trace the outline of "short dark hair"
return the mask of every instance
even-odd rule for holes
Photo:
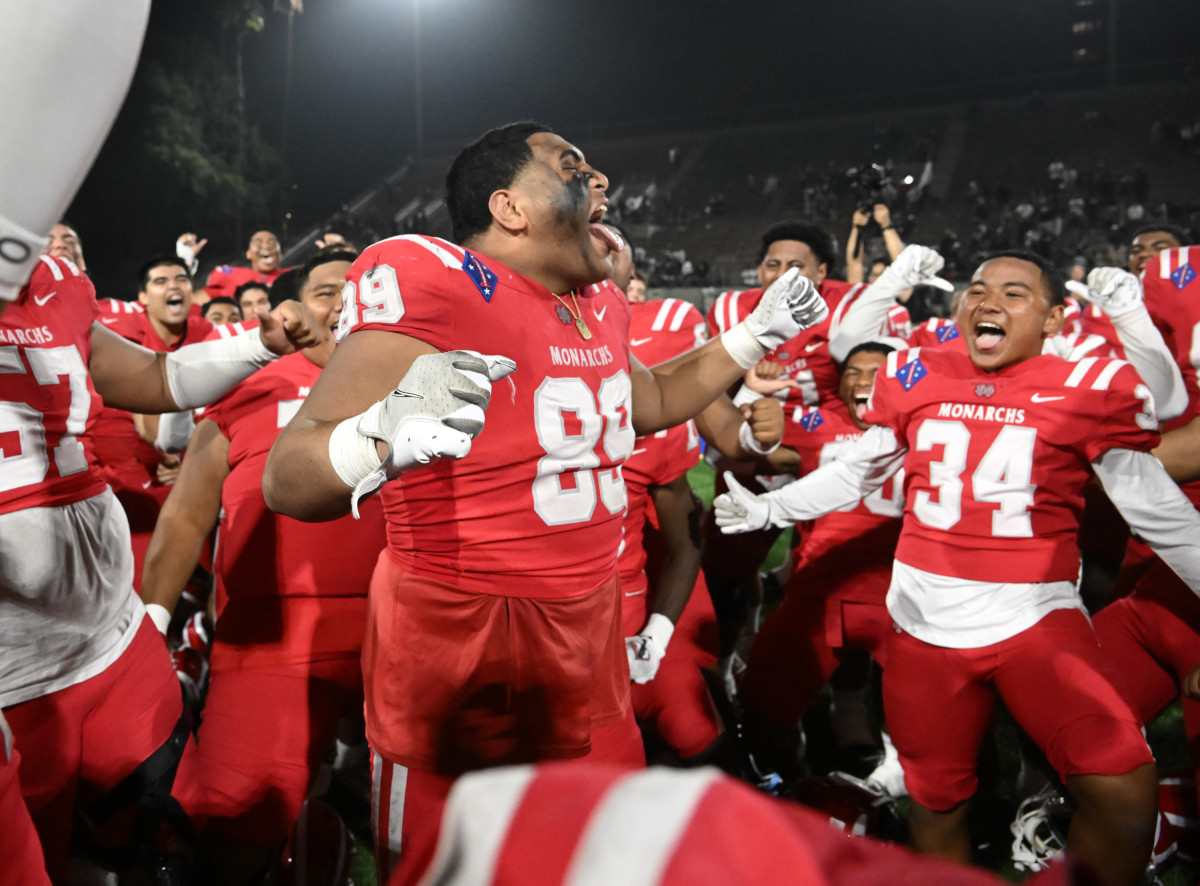
[[[271,288],[269,284],[257,281],[248,281],[235,288],[232,296],[235,302],[240,308],[240,304],[243,294],[248,291],[257,289],[268,293],[269,297]]]
[[[277,276],[268,289],[269,304],[273,308],[286,300],[298,298],[299,288],[297,282],[300,272],[299,266],[287,269]]]
[[[225,296],[221,296],[212,298],[201,306],[201,317],[206,319],[212,307],[222,305],[226,305],[234,307],[238,312],[240,317],[242,314],[240,306],[233,298]]]
[[[1066,290],[1064,276],[1054,264],[1042,256],[1032,251],[1020,249],[1002,250],[986,254],[980,261],[980,265],[994,259],[1003,258],[1013,258],[1031,263],[1039,268],[1043,282],[1049,292],[1051,306],[1058,306],[1065,305]]]
[[[1149,223],[1141,226],[1132,232],[1129,237],[1130,243],[1142,234],[1157,231],[1162,231],[1168,233],[1176,239],[1181,246],[1186,246],[1191,245],[1191,240],[1187,232],[1183,229],[1177,226],[1165,223]]]
[[[777,241],[790,240],[798,241],[807,245],[819,262],[826,265],[829,272],[834,269],[836,259],[832,239],[828,233],[814,225],[797,221],[785,221],[772,226],[763,233],[756,265],[764,260],[771,245]]]
[[[452,163],[446,178],[446,200],[454,241],[461,244],[487,230],[493,220],[488,203],[492,193],[511,185],[518,174],[534,157],[526,139],[537,133],[552,132],[551,128],[535,121],[520,121],[490,130],[460,151]]]
[[[850,360],[854,356],[859,353],[875,353],[883,355],[889,354],[896,350],[894,346],[881,341],[876,341],[868,340],[855,345],[847,354],[839,366],[839,374],[844,371]]]
[[[188,277],[190,282],[192,276],[186,264],[176,255],[165,253],[152,258],[141,266],[138,272],[139,290],[144,292],[152,271],[156,268],[162,266],[175,266],[181,268]]]
[[[352,264],[358,257],[356,252],[345,249],[340,250],[331,250],[327,252],[320,252],[311,258],[298,269],[294,279],[294,290],[297,296],[305,285],[313,270],[325,264],[340,261],[344,261]]]

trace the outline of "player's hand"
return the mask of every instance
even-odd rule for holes
[[[885,228],[892,224],[890,217],[890,212],[888,208],[885,204],[879,203],[874,205],[873,210],[873,217],[876,222],[881,228]]]
[[[1067,283],[1069,289],[1099,307],[1110,318],[1115,318],[1137,310],[1143,303],[1143,292],[1140,282],[1136,276],[1124,269],[1113,267],[1101,267],[1093,269],[1088,275],[1086,287],[1074,281]]]
[[[163,486],[169,486],[174,485],[181,471],[181,459],[178,455],[169,453],[161,453],[156,468],[156,478],[158,483]]]
[[[716,522],[723,534],[736,534],[760,530],[770,525],[770,507],[764,497],[753,493],[741,486],[732,473],[727,471],[724,475],[729,491],[716,497],[713,503]]]
[[[326,339],[329,331],[321,328],[309,310],[299,302],[287,300],[270,310],[262,306],[256,307],[255,316],[260,322],[259,333],[263,344],[275,354],[284,355],[319,344]]]
[[[1184,695],[1193,700],[1200,700],[1200,665],[1198,665],[1187,675],[1182,684],[1182,691]]]
[[[829,315],[828,307],[811,280],[801,274],[799,268],[792,268],[781,276],[768,287],[758,305],[743,323],[754,336],[761,346],[770,351],[792,338],[801,331],[821,323]]]
[[[794,379],[783,377],[783,368],[780,364],[767,360],[763,360],[747,371],[744,377],[744,383],[747,388],[754,392],[764,396],[772,396],[779,391],[794,387],[800,387],[799,382]]]
[[[740,408],[747,423],[743,426],[751,439],[743,442],[753,442],[748,448],[760,454],[768,454],[778,447],[782,441],[784,432],[784,414],[783,403],[768,395]]]
[[[903,249],[900,254],[883,272],[873,285],[877,286],[881,284],[893,287],[898,293],[918,285],[927,285],[949,292],[954,290],[953,284],[937,276],[944,266],[944,259],[935,249],[911,243]]]
[[[673,622],[665,615],[655,612],[650,615],[642,630],[636,636],[624,638],[632,682],[645,685],[656,676],[675,628]]]
[[[866,226],[870,220],[870,216],[868,212],[861,208],[856,208],[852,215],[852,226],[859,228]]]
[[[472,441],[484,428],[484,412],[490,401],[492,383],[506,377],[518,367],[507,357],[460,350],[419,356],[390,395],[372,406],[359,418],[357,429],[360,434],[380,442],[387,450],[381,468],[358,483],[352,496],[352,508],[356,517],[358,500],[408,469],[442,458],[461,459],[469,453]]]
[[[199,239],[195,233],[188,232],[180,235],[176,242],[176,256],[185,262],[190,273],[194,276],[199,268],[198,256],[207,243],[207,239]]]
[[[329,232],[314,242],[319,249],[326,249],[338,245],[345,245],[347,240],[341,235],[333,232]]]

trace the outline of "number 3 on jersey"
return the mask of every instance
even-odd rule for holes
[[[581,378],[546,378],[534,395],[535,426],[539,442],[546,454],[539,460],[533,490],[535,512],[547,525],[555,526],[586,522],[592,518],[599,497],[610,514],[619,514],[626,507],[626,496],[620,463],[632,453],[635,436],[631,423],[632,386],[628,373],[621,371],[602,382],[596,395]],[[602,468],[597,448],[600,443],[612,468]]]

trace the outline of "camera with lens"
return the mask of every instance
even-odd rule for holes
[[[846,172],[856,201],[857,210],[870,213],[875,205],[881,203],[890,205],[891,200],[896,196],[889,170],[880,164],[872,163],[859,167],[854,167]]]

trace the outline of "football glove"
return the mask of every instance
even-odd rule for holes
[[[722,334],[721,341],[734,360],[744,369],[750,369],[768,353],[808,328],[819,324],[829,315],[828,307],[811,280],[801,274],[799,268],[792,268],[777,279],[766,289],[759,303],[746,320]]]

